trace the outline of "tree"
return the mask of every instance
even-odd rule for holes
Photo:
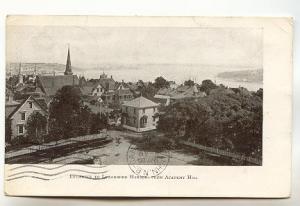
[[[11,143],[11,137],[12,133],[11,124],[11,120],[7,118],[6,117],[5,124],[5,142],[10,143]]]
[[[39,112],[34,112],[29,116],[26,124],[25,127],[27,131],[27,136],[29,140],[35,143],[41,143],[44,141],[43,137],[46,133],[47,129],[47,118]]]
[[[184,82],[185,87],[186,86],[190,86],[188,87],[194,86],[195,82],[191,80],[188,80]]]
[[[158,89],[164,88],[168,88],[170,85],[170,83],[165,79],[161,76],[156,78],[154,83],[154,87]]]
[[[108,124],[108,119],[107,115],[99,113],[95,114],[92,114],[91,117],[91,122],[90,133],[93,134],[99,133],[102,129],[107,128]]]
[[[77,127],[76,136],[79,136],[89,134],[90,126],[91,115],[92,115],[90,108],[87,106],[83,106],[82,108],[81,106],[80,113],[79,112],[78,116],[75,120],[74,118],[73,124],[78,126]]]
[[[259,91],[259,94],[253,94],[244,88],[231,89],[225,88],[219,88],[212,91],[209,95],[196,101],[180,101],[166,107],[164,113],[159,116],[158,129],[163,132],[169,134],[170,138],[179,136],[195,143],[230,151],[244,154],[250,156],[261,157],[262,151],[262,122],[263,118],[262,111],[262,90]],[[211,89],[213,87],[207,87]]]
[[[170,105],[166,107],[164,115],[161,115],[158,124],[158,129],[167,133],[171,136],[186,136],[194,141],[198,135],[199,131],[202,129],[202,125],[209,119],[211,111],[209,107],[205,103],[201,103],[186,101],[181,101]]]
[[[262,99],[263,99],[263,89],[261,88],[258,90],[257,91],[255,94],[256,95]]]
[[[203,80],[201,85],[200,87],[200,91],[202,91],[206,93],[208,96],[210,92],[212,89],[218,88],[217,87],[216,83],[215,85],[211,80]]]
[[[54,134],[58,138],[67,138],[76,136],[78,133],[78,120],[79,116],[82,112],[83,104],[81,100],[81,93],[79,87],[69,86],[65,86],[58,90],[53,99],[50,105],[49,111],[50,113],[49,117],[51,122],[50,127],[51,131],[50,132]]]
[[[151,100],[154,100],[154,97],[158,90],[159,89],[155,87],[153,83],[148,83],[147,85],[143,84],[142,85],[138,87],[138,90],[140,94],[141,95]]]

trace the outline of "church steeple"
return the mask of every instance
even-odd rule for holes
[[[66,65],[66,69],[64,73],[64,75],[72,75],[73,74],[71,66],[70,53],[70,49],[68,45],[68,52]]]

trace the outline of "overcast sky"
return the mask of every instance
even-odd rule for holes
[[[103,64],[192,64],[232,66],[242,66],[247,67],[262,68],[262,29],[240,28],[169,28],[147,27],[77,27],[47,26],[43,27],[33,26],[7,26],[7,62],[29,62],[60,63],[65,64],[67,52],[68,42],[70,44],[72,65],[76,67],[93,67]]]

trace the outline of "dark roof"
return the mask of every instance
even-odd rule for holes
[[[128,84],[128,86],[130,89],[130,90],[134,91],[138,89],[138,85],[136,84]]]
[[[171,88],[162,88],[156,93],[159,95],[163,95],[172,96],[172,94],[176,93],[176,90]]]
[[[115,95],[133,95],[133,92],[129,89],[120,89],[122,90],[117,90],[115,91]]]
[[[130,88],[128,84],[124,82],[115,82],[115,89],[118,89],[122,84],[123,88],[125,88],[129,89]]]
[[[35,99],[39,105],[40,105],[43,110],[47,111],[48,109],[46,100],[43,98],[35,98]]]
[[[115,88],[115,81],[113,79],[109,78],[101,78],[100,77],[99,82],[104,89],[109,90],[114,90]]]
[[[79,77],[79,85],[82,86],[86,84],[87,82],[88,81],[84,78],[86,77]]]
[[[82,95],[91,95],[92,91],[94,87],[95,86],[81,86],[80,88]]]
[[[182,85],[180,86],[175,90],[178,92],[184,92],[192,87],[189,86]]]
[[[79,84],[79,80],[77,76],[78,75],[66,75],[50,76],[46,76],[40,75],[36,78],[38,78],[39,85],[40,85],[43,92],[50,96],[56,95],[55,94],[56,92],[64,86],[71,85],[77,85]]]
[[[5,105],[5,118],[8,118],[10,115],[11,117],[11,115],[16,109],[17,107],[18,109],[19,104],[15,105]]]

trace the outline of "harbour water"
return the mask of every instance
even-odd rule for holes
[[[253,69],[257,68],[241,67],[235,67],[215,66],[193,65],[186,64],[182,65],[164,64],[166,65],[146,64],[144,65],[135,65],[117,66],[113,65],[105,66],[93,69],[87,69],[79,71],[78,70],[78,74],[82,74],[87,78],[99,78],[100,73],[105,72],[109,77],[111,76],[117,81],[135,82],[139,80],[148,81],[154,81],[157,77],[161,76],[168,80],[174,81],[178,84],[183,84],[185,81],[190,79],[200,84],[204,80],[209,79],[218,84],[222,84],[229,87],[244,87],[251,91],[255,91],[264,86],[261,82],[245,82],[231,80],[227,79],[217,78],[218,74],[225,71],[236,71]]]

